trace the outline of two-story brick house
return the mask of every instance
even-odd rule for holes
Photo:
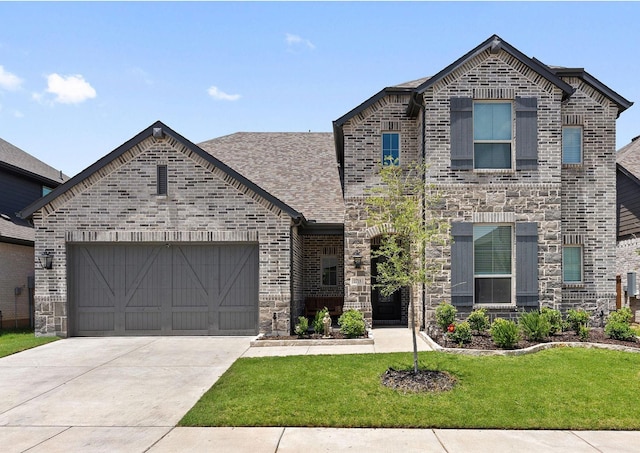
[[[451,242],[428,253],[429,257],[441,257],[442,266],[435,284],[423,294],[423,323],[431,321],[436,304],[450,300],[463,314],[477,307],[486,307],[495,314],[509,315],[517,310],[548,306],[565,310],[578,306],[597,312],[608,312],[615,300],[616,227],[615,222],[615,122],[618,115],[632,104],[582,69],[551,67],[528,57],[497,36],[493,36],[433,76],[383,90],[333,123],[345,200],[345,257],[361,252],[364,264],[359,270],[345,260],[345,306],[361,309],[376,322],[376,308],[382,304],[371,287],[371,250],[382,232],[366,226],[365,198],[369,187],[377,184],[376,169],[386,156],[399,157],[399,165],[423,158],[428,166],[426,181],[444,197],[441,209],[433,214],[450,220]],[[407,297],[398,297],[394,303],[406,305]]]
[[[442,263],[433,287],[413,292],[419,301],[419,324],[430,324],[436,304],[450,300],[462,314],[482,305],[501,315],[545,305],[565,310],[577,306],[608,312],[615,299],[616,224],[615,219],[615,120],[631,103],[581,69],[552,67],[528,57],[498,37],[493,36],[433,76],[384,89],[335,121],[333,134],[233,134],[196,145],[158,121],[23,212],[36,226],[36,254],[49,250],[54,260],[52,269],[36,271],[37,332],[58,335],[248,334],[289,331],[311,297],[344,298],[344,308],[360,309],[372,324],[407,324],[408,288],[383,299],[373,287],[376,265],[370,254],[387,230],[366,224],[366,190],[380,183],[376,171],[386,156],[397,158],[400,165],[423,160],[429,165],[424,181],[444,196],[438,211],[430,213],[449,220],[451,239],[446,245],[429,250],[427,258]]]

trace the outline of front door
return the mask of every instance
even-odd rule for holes
[[[372,273],[371,278],[372,294],[371,292],[373,324],[401,324],[401,289],[388,296],[382,295],[379,290],[375,288],[377,277],[377,264],[385,259],[381,257],[372,257],[371,267]],[[378,246],[372,246],[373,250]]]

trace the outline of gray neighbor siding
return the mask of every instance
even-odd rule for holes
[[[36,231],[36,256],[49,249],[54,253],[54,264],[51,270],[36,269],[36,332],[41,335],[68,336],[67,250],[71,244],[94,243],[257,243],[259,248],[259,332],[271,332],[275,317],[284,330],[289,331],[291,282],[291,217],[227,175],[174,139],[168,136],[164,138],[147,138],[34,213],[33,218]],[[156,166],[164,163],[168,168],[168,195],[156,196]]]

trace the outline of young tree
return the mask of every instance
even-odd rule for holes
[[[379,226],[384,231],[390,232],[382,236],[380,248],[372,252],[373,257],[382,257],[377,266],[377,278],[374,286],[386,297],[407,286],[410,292],[409,317],[413,340],[414,373],[418,373],[418,359],[416,334],[414,289],[432,284],[435,267],[439,264],[434,260],[426,261],[427,246],[444,244],[448,235],[448,222],[433,214],[434,208],[442,199],[431,187],[427,187],[425,180],[426,167],[423,163],[400,167],[397,162],[389,161],[378,170],[382,184],[370,189],[366,201],[368,226]]]

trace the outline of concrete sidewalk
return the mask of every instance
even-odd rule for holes
[[[514,452],[640,452],[640,432],[447,430],[437,429],[355,429],[274,427],[268,428],[176,428],[175,424],[197,400],[239,356],[247,357],[306,354],[334,354],[408,352],[412,350],[411,334],[407,328],[380,328],[373,331],[374,345],[249,347],[251,338],[174,337],[140,338],[71,338],[0,359],[0,449],[3,453],[20,452],[186,452],[199,451],[226,452],[326,452],[366,450],[368,452]],[[431,348],[418,336],[418,346],[423,352]]]
[[[364,451],[368,453],[411,452],[474,453],[490,452],[495,453],[567,453],[638,453],[640,444],[640,432],[566,431],[510,431],[476,430],[408,429],[345,429],[323,428],[175,428],[148,451],[154,453],[162,453],[186,451],[211,451],[247,453],[275,453]]]

